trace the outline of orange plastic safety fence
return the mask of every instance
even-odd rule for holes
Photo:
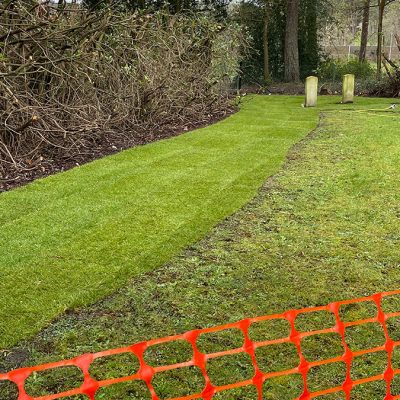
[[[239,322],[211,328],[190,331],[183,334],[144,342],[127,347],[110,350],[92,354],[86,354],[73,359],[32,367],[18,369],[5,374],[0,374],[0,380],[12,381],[17,385],[19,392],[18,400],[50,400],[63,398],[76,395],[85,395],[94,400],[96,393],[100,388],[119,383],[137,380],[145,382],[153,400],[159,399],[152,383],[153,378],[156,374],[181,368],[194,366],[199,368],[204,376],[205,384],[203,391],[170,400],[183,400],[198,399],[211,400],[216,393],[227,390],[249,386],[256,387],[258,394],[258,400],[262,399],[263,384],[266,380],[277,377],[301,374],[303,382],[303,394],[295,400],[306,400],[333,393],[343,393],[348,400],[354,387],[370,382],[379,381],[386,381],[386,393],[385,400],[400,399],[400,395],[392,395],[392,382],[394,377],[400,374],[400,369],[394,369],[392,363],[392,354],[396,346],[400,346],[400,341],[391,340],[387,325],[387,319],[400,316],[400,312],[385,313],[382,308],[382,299],[388,296],[400,295],[400,290],[376,294],[365,298],[336,302],[323,306],[289,311],[284,313],[261,317],[245,319]],[[83,384],[77,388],[60,393],[38,397],[32,397],[25,390],[25,382],[32,373],[67,366],[76,366],[82,371],[84,378]],[[248,354],[253,362],[254,374],[251,379],[223,386],[217,386],[213,385],[207,373],[206,365],[208,360],[241,353]],[[133,353],[140,362],[140,367],[134,375],[113,379],[98,381],[91,376],[89,368],[95,359],[124,353]],[[291,343],[295,345],[298,353],[299,363],[296,368],[268,373],[262,372],[258,365],[256,351],[259,348],[284,343]],[[190,361],[182,363],[157,367],[152,367],[146,363],[143,352],[151,346],[176,341],[183,340],[189,343],[193,351],[193,355]],[[326,334],[335,333],[340,335],[344,353],[338,357],[311,362],[307,361],[302,351],[302,340],[307,337]],[[200,352],[196,343],[200,334],[220,332],[232,328],[241,330],[244,336],[244,342],[242,347],[209,354]],[[345,333],[347,328],[363,325],[377,322],[383,329],[385,337],[385,343],[378,347],[356,351],[352,351],[346,342]],[[342,385],[315,392],[310,392],[308,384],[308,374],[311,368],[344,361],[346,368],[346,377]],[[362,355],[385,351],[387,355],[387,368],[382,374],[354,381],[351,376],[352,362],[355,357]],[[254,342],[249,335],[249,328],[253,324],[272,320],[287,320],[292,328],[289,336],[261,342]],[[326,311],[333,314],[336,322],[331,328],[313,331],[303,332],[296,329],[295,320],[300,315],[319,311]],[[376,315],[372,318],[347,322],[342,321],[339,310],[341,306],[371,301],[375,303],[378,311]]]

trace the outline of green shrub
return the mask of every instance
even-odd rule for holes
[[[320,65],[317,71],[318,75],[323,82],[334,81],[341,81],[343,75],[348,74],[354,74],[358,80],[368,80],[375,76],[375,70],[371,63],[367,62],[368,61],[362,62],[355,60],[346,61],[329,59]]]

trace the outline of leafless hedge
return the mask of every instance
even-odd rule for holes
[[[58,10],[47,4],[38,4],[36,0],[7,0],[0,7],[0,173],[11,166],[17,169],[28,168],[38,160],[58,154],[73,154],[89,149],[107,136],[120,135],[130,136],[181,122],[201,120],[205,114],[226,107],[227,87],[231,78],[236,75],[242,41],[240,31],[236,26],[221,25],[205,17],[172,16],[161,13],[149,15],[127,15],[110,10],[94,13],[78,8]]]
[[[400,65],[388,57],[387,54],[383,53],[383,66],[387,74],[387,78],[377,82],[374,86],[369,92],[370,95],[382,97],[400,97]],[[398,49],[400,52],[400,35],[396,34],[395,37],[397,44]]]

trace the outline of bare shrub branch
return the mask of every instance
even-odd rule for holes
[[[231,79],[236,75],[243,41],[239,28],[233,25],[221,25],[208,17],[171,15],[160,13],[142,15],[137,13],[129,15],[108,9],[94,13],[76,7],[59,9],[33,0],[18,0],[5,3],[0,12],[0,172],[11,165],[18,169],[31,168],[31,160],[61,154],[65,157],[90,149],[106,136],[121,135],[131,136],[178,123],[200,122],[209,113],[226,108],[228,91]]]

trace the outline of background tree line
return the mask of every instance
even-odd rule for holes
[[[400,3],[395,0],[255,0],[241,2],[237,9],[237,17],[242,25],[247,26],[254,41],[253,50],[244,67],[247,74],[257,80],[267,82],[272,79],[285,82],[298,81],[311,74],[315,74],[321,63],[330,56],[323,50],[330,45],[335,46],[343,43],[347,45],[353,43],[359,46],[359,62],[366,62],[366,49],[368,44],[377,44],[376,58],[377,74],[378,79],[382,76],[383,54],[383,45],[394,31],[400,33]]]
[[[329,55],[324,50],[330,45],[335,46],[341,43],[348,44],[353,43],[359,46],[359,62],[365,62],[367,45],[372,42],[377,45],[376,58],[378,79],[382,76],[383,56],[383,45],[392,32],[400,29],[400,3],[396,0],[242,0],[238,2],[231,0],[117,0],[82,0],[84,5],[93,10],[100,9],[115,4],[130,11],[143,10],[149,11],[166,10],[171,13],[207,13],[220,20],[235,20],[250,33],[253,43],[252,48],[242,66],[244,75],[249,81],[266,82],[273,80],[291,82],[297,82],[311,74],[315,74],[321,62]],[[65,6],[67,0],[58,0],[60,6]],[[388,18],[387,25],[383,23]]]
[[[400,15],[400,2],[394,0],[145,0],[5,0],[0,5],[0,172],[4,181],[14,171],[29,171],[36,168],[46,170],[53,160],[61,159],[73,162],[104,152],[104,148],[129,146],[153,140],[157,132],[173,131],[207,122],[229,111],[235,82],[240,74],[249,83],[264,86],[273,81],[298,82],[311,74],[323,75],[330,67],[323,50],[326,41],[359,40],[359,61],[370,76],[373,67],[365,61],[365,47],[375,37],[378,50],[376,60],[376,75],[379,80],[384,69],[389,77],[386,90],[374,93],[396,95],[400,93],[400,71],[398,66],[382,52],[388,22],[395,24],[394,15]],[[350,72],[345,64],[338,75]]]

